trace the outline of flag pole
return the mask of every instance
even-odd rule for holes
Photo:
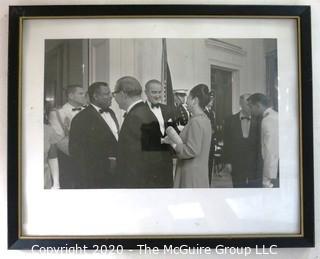
[[[166,39],[162,37],[162,53],[161,82],[163,86],[164,91],[163,98],[165,104],[166,104],[169,111],[172,116],[173,116],[174,112],[174,105],[173,88],[172,83],[170,70],[168,62],[167,54],[167,50]]]

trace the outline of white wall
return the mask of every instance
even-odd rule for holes
[[[239,95],[243,93],[266,92],[265,65],[265,53],[264,40],[260,39],[228,39],[226,41],[240,47],[239,51],[231,51],[227,46],[223,47],[223,42],[217,44],[213,41],[206,39],[167,39],[167,55],[174,89],[190,89],[198,83],[205,83],[210,87],[211,82],[210,77],[210,66],[213,65],[225,68],[234,71],[233,90],[233,113],[239,109],[238,104]],[[111,39],[110,52],[111,76],[110,84],[113,88],[116,80],[121,76],[128,75],[132,75],[138,78],[143,85],[149,80],[154,78],[160,80],[161,76],[161,64],[162,46],[161,39]],[[113,104],[113,109],[118,109]]]
[[[314,121],[315,181],[316,239],[316,248],[277,249],[278,255],[263,257],[264,258],[293,259],[316,259],[320,257],[320,240],[319,236],[320,228],[320,215],[319,211],[320,197],[320,163],[318,158],[320,155],[320,101],[320,75],[319,71],[320,63],[320,5],[319,1],[303,0],[233,0],[226,1],[220,0],[202,0],[198,1],[192,0],[179,1],[165,0],[160,1],[136,0],[135,3],[165,3],[169,4],[176,3],[198,3],[212,3],[225,4],[227,3],[240,4],[307,4],[312,5],[312,27],[313,36],[312,40],[313,50],[313,58],[314,112]],[[6,199],[7,188],[6,183],[7,175],[6,163],[7,149],[7,128],[6,124],[7,118],[7,91],[6,87],[7,81],[7,60],[8,42],[7,38],[8,26],[8,5],[55,4],[84,4],[131,3],[134,1],[100,0],[91,1],[85,0],[4,0],[0,2],[0,52],[0,82],[0,103],[1,107],[0,118],[1,123],[0,130],[0,211],[1,211],[0,220],[1,237],[0,240],[0,252],[1,258],[41,258],[45,256],[29,252],[13,251],[7,251],[7,223],[6,210],[7,206]],[[163,255],[155,256],[142,256],[136,253],[126,253],[121,256],[115,256],[103,255],[103,258],[163,258]],[[187,256],[187,258],[253,258],[261,258],[262,256],[253,254],[249,256],[233,256],[229,255],[225,256],[202,256],[194,255]],[[53,255],[49,258],[80,258],[77,256],[71,254],[69,255]],[[101,255],[86,255],[81,258],[101,258]],[[165,258],[186,258],[183,254],[178,256],[168,256]],[[200,76],[203,72],[199,71],[195,73]],[[111,55],[117,55],[120,53],[111,53]],[[113,74],[114,77],[119,77],[120,75]]]

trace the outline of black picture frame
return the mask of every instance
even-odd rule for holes
[[[161,247],[165,245],[197,247],[215,247],[219,245],[238,247],[269,247],[273,245],[280,247],[314,247],[314,193],[313,170],[313,123],[312,100],[312,66],[311,43],[311,11],[309,6],[275,6],[241,5],[65,5],[61,6],[9,6],[9,45],[8,68],[8,249],[30,249],[36,244],[40,247],[62,247],[66,245],[71,246],[86,246],[94,250],[94,245],[119,245],[127,249],[137,249],[138,245],[145,244],[150,247]],[[302,177],[302,231],[300,236],[275,236],[257,235],[253,237],[240,237],[220,238],[219,236],[212,238],[197,236],[192,237],[146,238],[141,237],[123,238],[94,237],[69,239],[46,236],[35,239],[21,236],[19,227],[21,199],[19,180],[19,173],[21,169],[21,143],[20,138],[21,120],[20,57],[21,23],[24,18],[33,17],[48,17],[53,18],[66,16],[70,17],[117,16],[150,17],[154,16],[169,17],[182,17],[190,16],[197,17],[213,16],[243,17],[270,17],[274,18],[285,17],[297,19],[298,40],[300,43],[299,58],[301,93],[301,132],[302,142],[301,146],[302,168],[303,172]]]

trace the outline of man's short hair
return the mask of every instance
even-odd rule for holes
[[[141,96],[142,92],[142,88],[141,85],[137,79],[131,76],[126,76],[119,79],[118,80],[116,84],[115,91],[115,92],[119,92],[121,91],[128,95],[130,97],[136,97]]]
[[[250,95],[249,98],[246,99],[253,104],[254,104],[254,105],[259,103],[265,107],[269,107],[270,106],[270,102],[269,98],[265,95],[261,93],[257,93]]]
[[[145,85],[145,90],[149,90],[150,85],[153,84],[158,84],[162,86],[162,84],[159,80],[155,79],[150,79],[152,80],[147,81]]]
[[[88,89],[88,95],[91,102],[93,99],[94,94],[98,92],[96,91],[99,91],[101,86],[103,86],[108,87],[108,83],[104,82],[95,82],[91,84]]]
[[[82,86],[77,84],[71,84],[73,85],[68,85],[66,88],[66,94],[67,96],[72,93],[74,93],[77,88],[82,88]]]
[[[179,89],[177,90],[173,90],[173,94],[176,96],[184,97],[187,96],[187,90],[183,89]]]
[[[248,98],[252,95],[248,93],[243,93],[245,94],[241,94],[239,100],[242,101],[240,100],[244,100],[248,101]]]

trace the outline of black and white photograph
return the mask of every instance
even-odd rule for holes
[[[313,122],[310,6],[285,6],[181,5],[177,6],[131,5],[85,5],[51,6],[11,6],[9,12],[8,113],[8,248],[13,249],[33,249],[34,245],[58,247],[84,245],[94,250],[94,244],[108,252],[111,244],[120,249],[136,249],[143,243],[148,247],[162,249],[163,245],[175,247],[252,247],[310,247],[314,245],[313,168]]]
[[[21,190],[21,233],[26,236],[93,237],[190,237],[269,236],[276,234],[294,236],[301,234],[303,178],[302,169],[301,136],[300,115],[310,114],[301,111],[301,101],[306,105],[299,82],[299,46],[296,19],[253,18],[246,19],[196,17],[192,18],[137,18],[120,16],[116,17],[55,19],[24,19],[22,27],[21,83],[22,171],[19,177]]]
[[[44,59],[44,189],[167,188],[279,188],[279,173],[278,73],[277,40],[271,38],[135,38],[109,39],[45,39]]]

